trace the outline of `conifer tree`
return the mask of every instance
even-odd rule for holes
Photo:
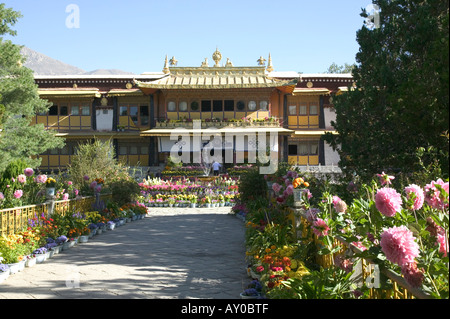
[[[377,21],[370,27],[366,24],[356,33],[360,49],[356,56],[357,65],[352,69],[356,87],[350,87],[349,91],[335,97],[333,101],[336,112],[336,120],[332,123],[339,135],[327,134],[324,139],[340,153],[340,167],[348,174],[357,174],[368,178],[383,171],[410,173],[420,170],[421,166],[430,165],[432,161],[438,160],[444,174],[448,177],[449,81],[449,0],[373,0],[374,6],[378,10],[375,14],[364,10],[361,15],[365,18],[376,17]],[[421,149],[432,150],[433,156],[423,159],[417,157]]]
[[[47,112],[50,106],[48,101],[40,99],[32,70],[23,66],[25,59],[21,54],[21,46],[15,45],[9,40],[4,40],[3,35],[15,36],[17,32],[11,29],[22,15],[0,3],[0,124],[0,174],[9,163],[18,159],[23,159],[32,167],[40,166],[40,159],[35,157],[49,149],[64,147],[64,141],[45,129],[43,125],[30,125],[35,114]]]

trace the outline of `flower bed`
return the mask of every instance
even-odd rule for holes
[[[147,212],[146,208],[143,204],[137,203],[130,204],[120,207],[116,204],[108,201],[100,211],[84,212],[59,213],[57,212],[48,218],[43,214],[29,220],[27,228],[22,230],[16,234],[0,237],[0,282],[4,281],[10,275],[20,271],[26,266],[31,267],[35,264],[43,262],[63,250],[66,250],[77,244],[87,242],[89,238],[102,233],[102,231],[112,230],[128,222],[143,218]]]
[[[285,175],[269,178],[271,198],[238,204],[232,209],[246,219],[247,257],[251,277],[260,281],[263,294],[268,298],[412,298],[448,298],[448,183],[439,179],[426,183],[422,186],[409,185],[398,191],[392,187],[391,181],[395,177],[382,173],[369,185],[363,185],[350,204],[326,190],[312,203],[311,186],[299,179],[297,172],[288,171]],[[294,195],[300,191],[301,199],[294,202]]]
[[[141,194],[140,201],[149,207],[187,207],[194,203],[198,207],[232,206],[238,196],[238,180],[226,177],[221,177],[207,183],[197,179],[192,180],[188,179],[165,180],[157,178],[145,180],[140,184],[141,188]]]

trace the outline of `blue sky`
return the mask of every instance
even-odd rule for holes
[[[118,69],[139,74],[145,72],[160,72],[163,67],[165,55],[174,56],[179,61],[178,66],[199,66],[206,57],[212,65],[212,54],[217,46],[224,58],[223,63],[228,58],[237,66],[256,66],[258,57],[263,56],[266,60],[270,51],[276,71],[296,71],[306,73],[322,73],[334,62],[340,65],[355,62],[355,56],[359,49],[356,39],[356,32],[362,27],[364,20],[360,15],[362,9],[370,5],[371,0],[295,0],[273,1],[261,0],[220,1],[204,0],[170,0],[166,1],[144,0],[127,1],[116,0],[1,0],[8,7],[21,12],[23,16],[16,25],[18,36],[6,38],[56,59],[89,71],[97,69]],[[67,28],[66,21],[72,12],[65,12],[70,3],[79,7],[79,28]]]

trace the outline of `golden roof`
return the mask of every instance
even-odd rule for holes
[[[151,81],[144,81],[134,80],[135,84],[145,93],[155,92],[155,90],[192,89],[234,89],[257,88],[277,88],[283,91],[291,93],[294,89],[297,83],[297,79],[286,80],[282,80],[268,76],[262,57],[258,60],[260,65],[256,67],[234,67],[228,58],[225,66],[220,66],[219,62],[221,61],[222,57],[221,53],[216,49],[213,55],[215,65],[211,67],[208,66],[207,59],[202,63],[200,67],[169,67],[167,55],[166,57],[163,71],[166,75],[162,78]],[[269,56],[269,63],[268,72],[273,71],[272,60]]]
[[[265,67],[216,67],[184,68],[172,67],[168,75],[160,79],[148,82],[135,80],[135,84],[141,89],[223,89],[246,88],[274,88],[288,86],[292,86],[292,91],[296,85],[296,81],[287,81],[268,77],[265,72]]]

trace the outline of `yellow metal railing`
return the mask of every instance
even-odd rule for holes
[[[34,205],[18,207],[0,210],[0,235],[11,235],[27,227],[30,219],[36,218],[40,218],[42,215],[47,218],[51,212],[56,212],[63,213],[74,211],[88,212],[92,210],[92,204],[95,203],[96,198],[92,196],[87,197],[83,197],[76,199],[57,201],[49,201],[45,203]],[[113,199],[111,194],[105,194],[100,196],[100,199],[104,201]]]

